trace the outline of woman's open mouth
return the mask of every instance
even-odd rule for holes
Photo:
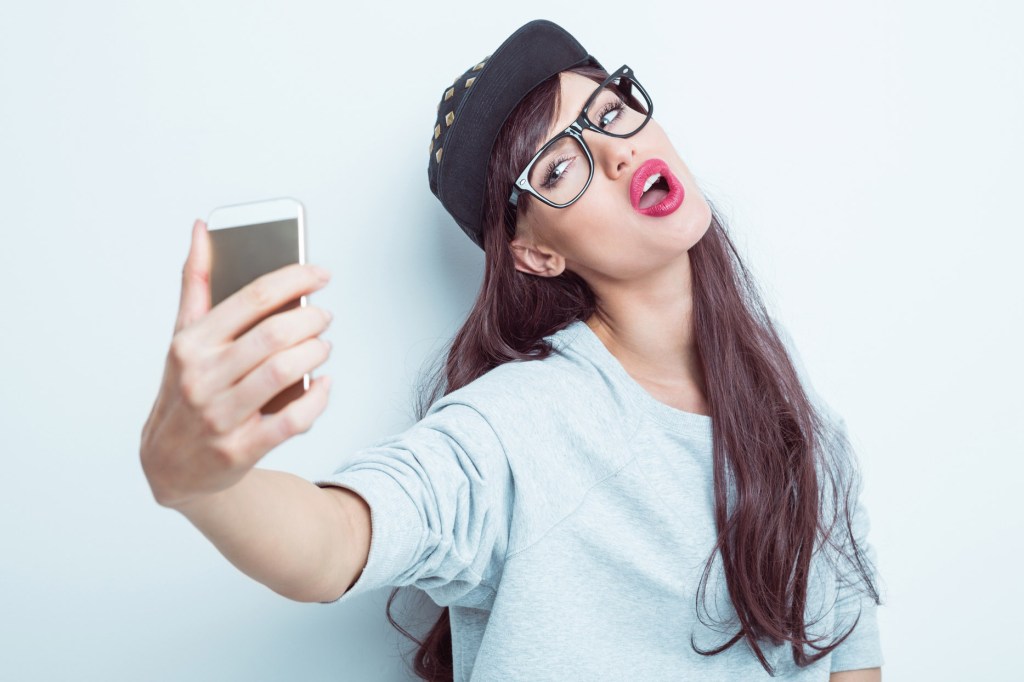
[[[682,203],[685,193],[681,182],[677,179],[663,160],[654,158],[644,162],[636,171],[631,182],[630,193],[631,202],[635,210],[643,215],[658,217],[667,215],[675,211]]]

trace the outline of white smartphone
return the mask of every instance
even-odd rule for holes
[[[304,206],[299,201],[288,197],[219,207],[210,212],[207,223],[211,247],[211,306],[216,305],[258,277],[290,264],[307,262]],[[306,372],[301,379],[281,392],[260,409],[263,414],[274,414],[310,388],[310,374]],[[307,304],[307,296],[302,296],[269,313],[274,314]],[[240,336],[260,322],[264,317],[239,334]]]

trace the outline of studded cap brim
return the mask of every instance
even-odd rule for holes
[[[498,133],[511,111],[532,89],[554,74],[585,63],[601,66],[572,35],[553,22],[541,19],[532,21],[519,28],[490,55],[470,68],[445,89],[438,107],[438,116],[429,146],[428,177],[431,190],[474,243],[483,248],[482,227],[488,161]]]

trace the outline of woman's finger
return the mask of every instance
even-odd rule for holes
[[[209,281],[210,263],[210,252],[209,237],[204,221],[197,219],[193,225],[190,250],[183,269],[179,308],[175,326],[175,333],[184,328],[193,324],[209,311],[211,298]]]
[[[255,368],[234,386],[218,395],[208,410],[208,418],[217,431],[226,432],[243,422],[283,390],[300,380],[303,376],[325,362],[329,355],[330,343],[320,338],[312,338],[271,356]]]
[[[255,323],[273,313],[286,304],[323,287],[328,282],[330,274],[320,267],[304,264],[290,264],[257,278],[212,308],[200,323],[196,325],[196,333],[206,345],[215,345],[232,341],[252,327]]]
[[[271,415],[264,415],[257,419],[253,419],[239,434],[242,449],[254,463],[265,454],[284,441],[293,436],[308,431],[316,419],[326,408],[329,395],[330,377],[324,376],[315,379],[306,394],[290,403],[280,411]]]
[[[269,316],[229,345],[219,354],[210,358],[203,377],[203,394],[211,394],[219,392],[233,385],[272,355],[323,333],[332,318],[326,310],[311,305],[307,305]]]

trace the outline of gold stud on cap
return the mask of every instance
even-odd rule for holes
[[[482,69],[485,64],[485,61],[482,61],[472,68],[472,71],[477,71],[481,69]]]
[[[470,77],[466,82],[465,86],[467,89],[472,86],[476,79],[476,77]]]
[[[430,142],[428,149],[428,153],[432,153],[433,149],[433,140],[434,142],[433,138]]]
[[[435,126],[434,133],[434,139],[437,139],[440,135],[441,131],[441,127],[439,123]]]
[[[439,163],[441,159],[442,155],[443,148],[439,147],[435,155],[436,161]]]
[[[444,95],[444,99],[445,101],[450,100],[453,95],[455,90],[453,86],[447,90]]]
[[[450,127],[454,118],[454,112],[449,111],[446,115],[445,119],[446,125]]]

